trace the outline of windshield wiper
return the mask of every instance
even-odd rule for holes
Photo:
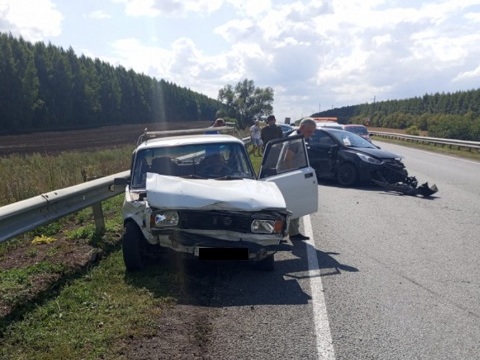
[[[208,177],[203,176],[196,174],[188,174],[190,175],[179,176],[183,178],[194,179],[207,179]]]
[[[233,180],[242,179],[245,177],[238,175],[227,175],[225,176],[221,176],[223,177],[214,178],[217,180]]]

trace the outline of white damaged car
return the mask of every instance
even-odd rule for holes
[[[130,177],[115,179],[115,185],[126,185],[123,212],[125,230],[122,241],[124,262],[128,271],[144,269],[148,256],[156,253],[155,249],[167,248],[190,255],[202,260],[248,260],[254,262],[260,269],[272,270],[274,266],[274,254],[278,251],[290,251],[292,246],[287,240],[289,220],[317,211],[318,201],[318,186],[315,171],[310,167],[303,137],[299,136],[272,141],[267,145],[259,175],[255,173],[243,141],[233,136],[221,134],[180,135],[186,131],[170,131],[166,132],[145,132],[140,138],[132,157]],[[295,166],[286,166],[282,160],[288,146],[293,146],[303,154],[303,160],[296,161]]]

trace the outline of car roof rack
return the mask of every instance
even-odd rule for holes
[[[137,141],[137,146],[143,142],[152,139],[162,137],[176,136],[183,135],[204,134],[208,131],[219,131],[220,133],[224,133],[232,130],[233,132],[237,128],[230,126],[223,126],[221,127],[213,127],[189,129],[175,130],[153,131],[149,131],[145,127],[144,133],[140,135]],[[207,135],[212,135],[211,133]]]

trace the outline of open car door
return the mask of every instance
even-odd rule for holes
[[[258,178],[265,181],[271,181],[275,183],[281,191],[285,200],[287,207],[292,213],[292,218],[296,218],[316,212],[318,208],[318,185],[315,171],[310,165],[303,135],[299,135],[270,141],[267,143]]]

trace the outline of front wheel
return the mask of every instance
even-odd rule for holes
[[[146,243],[143,234],[139,228],[136,224],[132,222],[128,222],[125,227],[125,232],[122,239],[122,243],[123,257],[124,261],[127,271],[134,271],[143,270],[145,267],[145,253]]]
[[[353,185],[357,182],[357,172],[354,164],[349,162],[345,162],[340,165],[337,171],[337,180],[340,185],[347,187],[349,187]]]

